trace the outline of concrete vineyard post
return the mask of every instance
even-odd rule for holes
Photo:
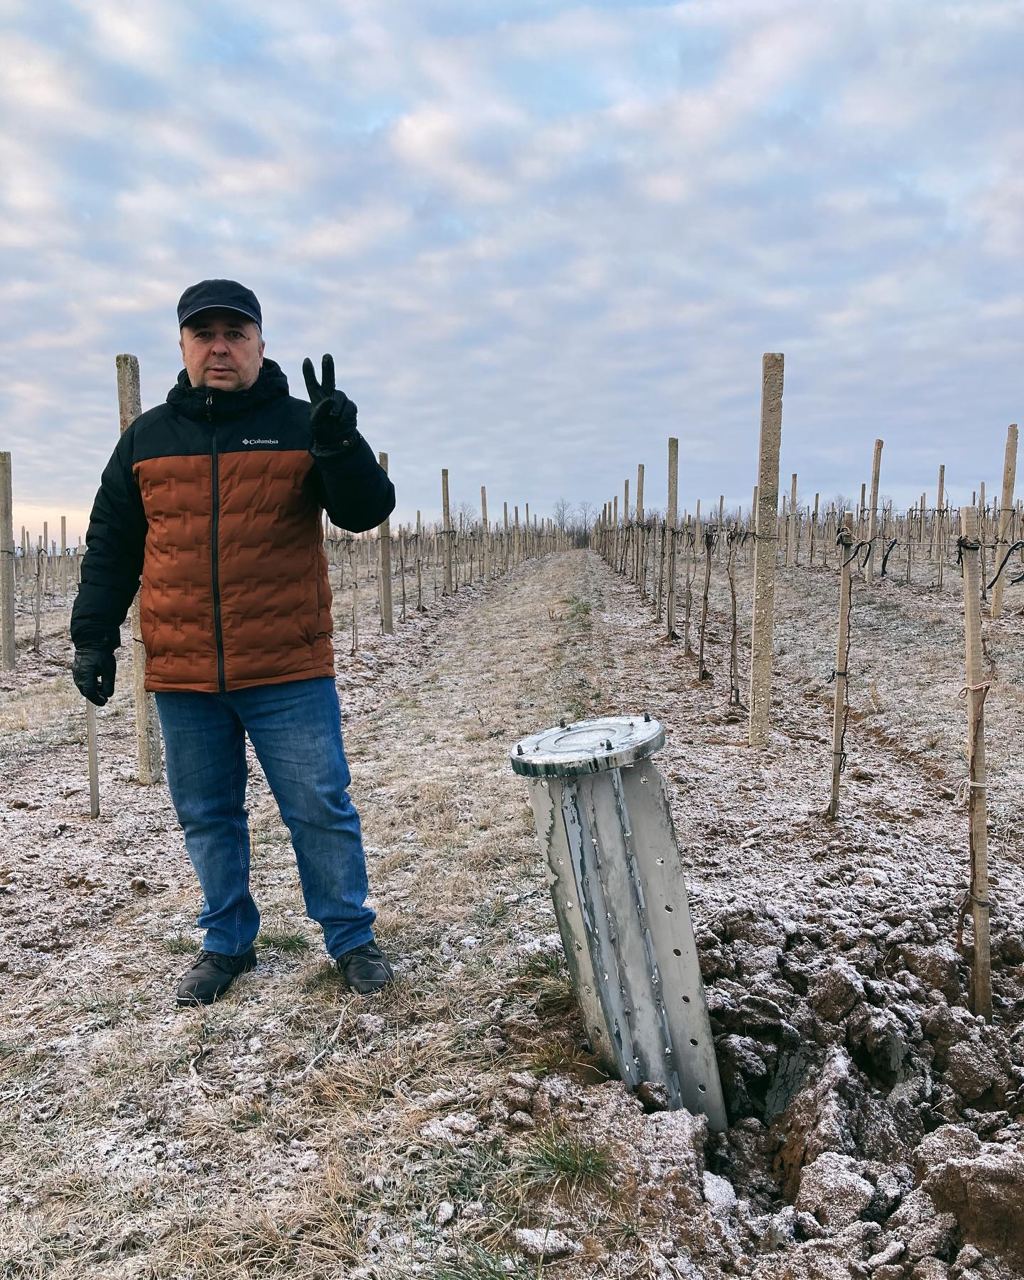
[[[778,529],[778,492],[784,374],[784,356],[780,353],[767,353],[763,356],[758,488],[755,534],[752,642],[748,739],[751,746],[761,746],[767,742],[770,715],[771,675],[773,651],[774,598]]]
[[[673,437],[668,440],[668,504],[665,522],[665,537],[667,541],[667,576],[666,609],[667,635],[671,639],[677,638],[675,631],[677,524],[678,514],[678,438]]]
[[[513,769],[526,779],[537,832],[546,853],[550,889],[566,958],[590,1043],[596,1055],[633,1090],[647,1081],[663,1090],[669,1106],[706,1114],[711,1130],[724,1131],[727,1119],[681,861],[665,784],[651,757],[666,742],[663,728],[648,716],[613,716],[556,727],[520,741],[510,756]]]
[[[965,649],[969,775],[967,782],[969,815],[970,879],[969,897],[973,922],[972,1011],[990,1023],[992,1012],[987,833],[987,783],[984,706],[989,686],[983,673],[978,516],[977,508],[965,507],[960,512],[965,610]]]
[[[15,627],[15,566],[13,521],[12,454],[3,451],[0,455],[0,669],[14,671],[16,663]]]
[[[852,514],[846,513],[837,539],[841,565],[838,634],[834,674],[835,682],[833,716],[832,762],[830,799],[826,814],[828,818],[834,820],[838,812],[840,778],[843,766],[843,748],[848,690],[848,671],[847,667],[850,639],[850,613],[852,586],[852,549],[853,543]]]
[[[1010,544],[1011,523],[1014,512],[1014,489],[1017,460],[1018,426],[1012,423],[1007,430],[996,550],[993,564],[997,571],[1002,564]],[[997,579],[993,587],[990,609],[990,618],[995,619],[1001,615],[1005,580],[1005,570]]]
[[[874,445],[871,480],[869,519],[867,537],[869,545],[865,570],[866,579],[869,584],[873,582],[875,569],[875,543],[878,530],[878,504],[880,473],[880,467],[883,444],[882,439],[876,439]]]
[[[162,747],[154,696],[145,691],[145,651],[141,631],[140,599],[137,593],[130,610],[133,660],[133,685],[139,782],[145,785],[154,785],[162,778]],[[115,361],[116,369],[120,433],[124,433],[141,412],[139,365],[137,358],[129,354],[118,354]]]
[[[798,478],[797,473],[792,473],[791,480],[791,490],[788,516],[786,522],[786,543],[785,562],[787,568],[793,568],[796,562],[797,512],[797,484]]]
[[[383,634],[394,634],[392,584],[390,515],[378,527],[379,555],[379,569],[381,624]],[[378,458],[381,467],[386,474],[388,470],[388,453],[380,452]]]

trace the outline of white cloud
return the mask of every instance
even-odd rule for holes
[[[142,70],[162,80],[172,80],[180,68],[181,56],[192,28],[188,6],[170,4],[163,0],[133,0],[131,7],[113,0],[71,0],[72,6],[90,26],[92,51],[103,59],[121,62],[134,71]],[[205,36],[215,35],[219,24],[217,18],[207,10]]]

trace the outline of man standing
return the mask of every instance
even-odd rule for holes
[[[394,977],[374,938],[359,817],[347,794],[350,777],[343,749],[332,645],[331,593],[322,542],[322,509],[335,524],[357,533],[377,526],[394,508],[394,488],[356,427],[356,406],[334,386],[334,360],[324,355],[320,383],[308,358],[302,365],[310,403],[290,397],[283,370],[264,356],[261,307],[252,291],[231,280],[205,280],[186,290],[177,305],[183,368],[165,403],[144,413],[124,433],[102,475],[89,525],[81,585],[71,617],[75,683],[84,696],[101,707],[113,693],[119,630],[141,581],[141,624],[146,653],[146,689],[154,692],[164,737],[169,790],[205,900],[198,924],[205,929],[203,948],[177,989],[178,1004],[208,1004],[225,992],[236,975],[255,968],[259,912],[249,890],[245,736],[249,737],[291,836],[307,911],[323,928],[328,949],[349,988],[364,993],[383,989]]]

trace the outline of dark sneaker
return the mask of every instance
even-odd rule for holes
[[[352,990],[361,994],[366,994],[379,991],[394,981],[394,974],[390,964],[381,952],[374,941],[361,945],[337,957],[335,961],[338,970],[346,984]]]
[[[256,967],[257,961],[254,947],[250,947],[245,953],[235,956],[201,950],[192,966],[182,978],[177,989],[177,1005],[184,1006],[213,1003],[229,988],[235,977]]]

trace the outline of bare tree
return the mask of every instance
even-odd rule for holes
[[[456,523],[460,531],[471,526],[476,522],[478,518],[476,509],[467,500],[459,503],[455,509]]]
[[[586,501],[582,501],[577,508],[577,518],[582,532],[584,536],[588,536],[593,525],[596,512],[596,506]]]
[[[566,498],[560,498],[554,503],[553,510],[553,515],[556,525],[560,532],[564,532],[569,524],[572,514],[572,505]]]

